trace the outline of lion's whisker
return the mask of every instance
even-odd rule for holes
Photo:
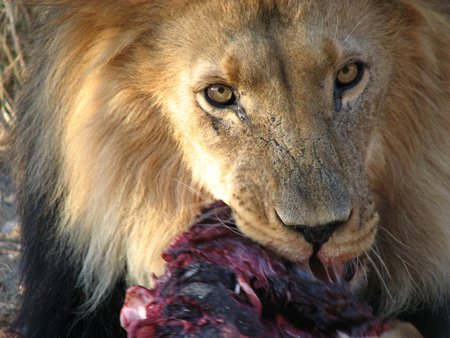
[[[202,192],[200,190],[196,189],[192,186],[181,181],[182,180],[174,179],[173,181],[180,185],[181,185],[186,188],[187,191],[190,191],[194,193],[194,195],[198,196],[202,196]]]
[[[394,298],[391,293],[387,284],[381,272],[378,268],[376,264],[373,260],[368,253],[365,253],[365,257],[367,258],[371,265],[381,284],[385,290],[387,295],[389,299],[394,300]]]
[[[379,229],[383,230],[386,234],[390,236],[395,242],[410,250],[414,252],[417,252],[417,250],[410,246],[409,246],[400,240],[394,235],[393,236],[392,232],[387,229],[387,228],[380,224],[379,227]]]
[[[415,280],[411,274],[409,269],[408,266],[409,264],[413,269],[414,267],[403,258],[399,255],[396,255],[396,256],[400,261],[403,265],[407,274],[408,274],[409,278],[409,279],[416,288],[418,287],[416,282],[415,281]]]
[[[380,265],[385,271],[388,277],[390,278],[392,277],[389,270],[386,265],[383,259],[377,250],[378,249],[376,245],[370,249],[370,252],[377,258],[380,263]]]

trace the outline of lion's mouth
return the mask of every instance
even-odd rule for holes
[[[362,265],[362,260],[360,256],[342,263],[337,263],[324,265],[316,253],[311,256],[308,262],[308,267],[313,276],[317,279],[328,282],[340,285],[344,284],[349,283],[354,279],[358,271]]]
[[[286,250],[285,242],[281,245],[276,245],[276,243],[270,239],[262,240],[261,239],[256,241],[266,248],[274,252],[278,255],[295,264],[303,270],[307,272],[317,280],[338,285],[350,284],[350,288],[357,287],[360,285],[358,276],[364,276],[361,272],[365,270],[365,256],[358,253],[352,258],[344,260],[336,260],[324,258],[321,249],[323,246],[313,242],[312,255],[310,250],[303,250],[300,254],[298,251],[299,246],[294,246]],[[233,227],[239,231],[243,231],[246,235],[253,239],[255,238],[255,230],[250,233],[244,232],[241,226],[245,224],[247,229],[252,229],[251,222],[247,221],[233,208],[233,217],[239,217],[241,224],[239,227],[233,220]],[[311,256],[307,258],[310,254]]]

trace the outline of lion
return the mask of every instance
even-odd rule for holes
[[[161,253],[173,237],[185,230],[203,204],[219,199],[230,205],[241,232],[318,276],[331,271],[346,277],[354,293],[371,304],[379,316],[394,321],[388,337],[445,337],[450,330],[449,307],[450,271],[450,21],[447,1],[391,0],[332,1],[282,0],[102,0],[78,1],[51,0],[35,7],[40,13],[33,30],[28,79],[19,100],[14,145],[16,177],[23,234],[23,301],[14,326],[27,337],[124,337],[118,318],[126,285],[152,285],[152,275],[163,271]]]

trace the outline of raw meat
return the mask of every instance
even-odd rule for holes
[[[357,300],[348,290],[345,283],[330,283],[319,280],[310,273],[283,259],[240,233],[235,226],[230,208],[220,200],[205,208],[189,230],[175,239],[163,255],[166,262],[165,273],[155,280],[155,287],[149,290],[141,286],[135,286],[128,289],[124,306],[121,313],[121,324],[128,332],[128,337],[146,338],[151,337],[286,337],[338,337],[340,332],[352,337],[378,336],[387,329],[384,323],[373,316],[370,308]]]

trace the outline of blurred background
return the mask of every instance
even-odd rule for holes
[[[31,6],[26,4],[25,0],[0,0],[0,337],[1,335],[1,327],[7,326],[11,321],[15,310],[20,290],[18,280],[18,266],[20,247],[19,239],[20,235],[17,219],[15,215],[15,193],[10,173],[9,148],[11,133],[14,124],[15,116],[14,103],[26,72],[26,38],[32,15]]]

